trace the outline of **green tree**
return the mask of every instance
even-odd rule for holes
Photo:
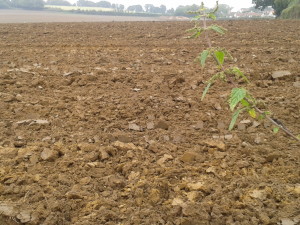
[[[166,13],[167,9],[165,5],[161,5],[160,8],[161,13],[164,14]]]
[[[117,8],[118,8],[119,11],[124,11],[125,7],[123,4],[118,4]]]
[[[152,4],[145,4],[145,10],[147,13],[151,13],[164,14],[166,13],[167,9],[165,5],[161,5],[160,7],[157,7]]]
[[[175,12],[174,8],[170,8],[172,9],[168,9],[167,12],[169,14],[174,14]]]
[[[44,1],[42,0],[11,0],[12,7],[13,6],[17,8],[27,9],[40,10],[44,8]]]
[[[111,9],[112,8],[116,10],[114,11],[121,12],[124,10],[124,5],[120,4],[118,4],[112,3],[111,5]]]
[[[133,6],[129,6],[127,9],[127,11],[129,11],[137,13],[144,12],[143,7],[140,5],[131,5]]]
[[[97,7],[108,8],[113,8],[111,3],[107,1],[99,1],[101,2],[97,2],[96,5]]]
[[[10,8],[10,1],[8,0],[0,0],[0,9],[3,9]]]
[[[149,13],[153,11],[153,8],[156,7],[152,4],[145,4],[145,11]]]
[[[300,19],[300,0],[293,0],[295,1],[291,1],[288,7],[282,11],[281,16],[281,18],[286,19]]]
[[[267,7],[270,6],[275,10],[275,14],[278,18],[280,16],[283,11],[284,10],[288,8],[289,6],[295,2],[299,1],[297,0],[252,0],[252,3],[255,4],[255,8],[257,8],[263,10]]]
[[[274,3],[274,7],[273,7],[275,11],[275,14],[278,18],[279,17],[284,9],[288,8],[289,4],[294,0],[275,0]]]

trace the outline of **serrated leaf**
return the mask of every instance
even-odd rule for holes
[[[221,51],[215,51],[214,53],[217,60],[219,64],[219,65],[223,65],[225,57],[225,52]]]
[[[217,17],[216,17],[214,13],[210,13],[206,16],[211,19],[216,20]]]
[[[200,20],[203,16],[204,15],[196,15],[198,16],[194,16],[191,20],[192,21],[196,21]],[[195,14],[198,12],[189,12],[189,14]]]
[[[207,93],[212,84],[213,83],[208,83],[208,84],[203,92],[201,99],[202,102]]]
[[[230,99],[229,98],[229,103],[231,111],[233,111],[240,101],[244,99],[247,93],[247,91],[245,89],[241,88],[233,88],[231,92]]]
[[[200,62],[202,67],[206,66],[205,65],[206,60],[209,55],[210,51],[209,50],[205,50],[201,53],[200,58]]]
[[[225,34],[226,29],[221,27],[217,25],[212,25],[207,28],[210,29],[214,31],[223,35],[224,34]]]
[[[195,38],[199,37],[204,30],[203,28],[194,27],[194,28],[189,29],[185,32],[187,32],[194,33],[188,37],[191,38]]]
[[[237,119],[240,113],[246,109],[243,108],[238,110],[237,110],[233,113],[232,118],[232,119],[229,126],[229,130],[232,130],[233,129],[235,124],[236,124]]]
[[[249,115],[253,118],[256,118],[256,113],[255,109],[251,108],[253,109],[248,110]]]
[[[195,38],[199,37],[201,33],[199,32],[195,32],[195,33],[188,37],[191,38]]]
[[[278,127],[275,127],[274,126],[273,131],[276,135],[279,131],[279,128]]]

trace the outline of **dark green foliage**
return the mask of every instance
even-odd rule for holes
[[[300,0],[293,0],[293,2],[292,0],[288,6],[288,8],[284,9],[281,14],[281,18],[286,19],[300,19]]]
[[[296,4],[298,5],[294,5],[282,11],[281,18],[286,19],[300,19],[300,4]]]
[[[279,17],[281,15],[282,11],[286,9],[292,1],[295,1],[293,0],[275,0],[273,8],[274,8],[276,16]]]
[[[300,14],[299,10],[299,6],[300,2],[299,0],[252,0],[253,4],[255,4],[255,8],[263,10],[267,7],[270,6],[275,10],[275,14],[277,17],[282,16],[282,18],[289,19],[289,18],[292,19],[299,18],[299,14]],[[283,12],[284,11],[286,12],[282,15],[282,14]]]

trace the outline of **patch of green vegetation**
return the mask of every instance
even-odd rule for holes
[[[223,36],[227,31],[226,29],[216,24],[208,25],[207,20],[216,20],[216,13],[218,10],[218,1],[216,8],[211,11],[205,8],[203,2],[199,10],[190,12],[190,14],[197,14],[192,20],[196,23],[193,28],[188,30],[191,34],[189,38],[197,38],[203,35],[208,46],[199,55],[197,59],[202,67],[204,68],[208,59],[210,59],[214,62],[214,66],[217,71],[216,74],[212,75],[206,83],[206,87],[203,92],[201,99],[203,101],[205,97],[210,89],[220,81],[230,86],[230,92],[228,101],[230,110],[233,112],[231,121],[229,127],[229,131],[234,128],[240,114],[246,112],[251,117],[258,120],[263,119],[267,119],[275,126],[272,132],[277,133],[281,129],[296,140],[300,141],[300,139],[293,134],[279,121],[270,116],[270,112],[259,109],[258,104],[259,100],[257,100],[247,88],[247,84],[250,83],[247,75],[236,66],[230,66],[226,65],[227,60],[234,61],[234,60],[229,51],[224,48],[218,47],[214,47],[210,37],[210,33],[213,32]]]
[[[282,11],[281,16],[282,19],[300,19],[300,0],[296,0],[292,2],[291,2],[289,6],[289,7]]]

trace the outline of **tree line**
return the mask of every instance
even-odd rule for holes
[[[0,9],[10,8],[14,8],[31,9],[43,9],[44,7],[44,1],[42,0],[0,0]]]
[[[43,0],[0,0],[0,8],[16,8],[31,9],[35,9],[39,10],[44,8],[44,5],[69,6],[75,6],[73,5],[84,7],[93,7],[110,8],[114,9],[119,12],[127,11],[137,13],[160,14],[166,14],[180,16],[187,16],[187,11],[196,11],[199,7],[198,5],[184,6],[180,6],[175,9],[171,8],[172,9],[167,9],[166,5],[161,5],[158,7],[151,4],[147,4],[143,7],[142,5],[132,5],[125,8],[125,6],[121,4],[115,4],[108,1],[103,1],[95,2],[87,0],[78,0],[76,4],[72,4],[66,0],[48,0],[44,2]],[[220,4],[219,14],[225,14],[232,9],[229,6]]]
[[[74,7],[74,5],[84,7],[92,7],[111,8],[116,10],[117,11],[128,11],[136,13],[151,13],[158,14],[173,13],[175,9],[167,10],[167,9],[165,5],[160,5],[162,6],[157,7],[152,4],[148,4],[144,5],[145,9],[140,5],[131,5],[126,10],[124,4],[117,4],[111,3],[108,1],[103,1],[95,2],[87,0],[78,0],[76,4],[73,4]],[[30,9],[34,9],[38,10],[43,9],[45,5],[68,6],[72,6],[72,4],[71,3],[66,0],[48,0],[44,2],[43,0],[0,0],[0,8],[4,9],[5,8],[15,8]]]
[[[113,8],[118,12],[122,12],[127,11],[137,13],[160,14],[169,14],[179,16],[187,16],[187,11],[195,11],[199,9],[198,5],[193,5],[179,6],[175,9],[167,9],[165,5],[161,5],[158,7],[151,4],[147,4],[143,7],[142,5],[132,5],[126,8],[125,10],[125,6],[121,4],[114,4],[104,0],[96,2],[91,1],[87,0],[78,0],[75,5],[79,6],[90,7]],[[274,10],[276,16],[284,18],[300,18],[300,0],[252,0],[252,2],[255,6],[256,9],[264,10],[266,7],[271,6]],[[72,6],[67,0],[48,0],[44,2],[44,0],[0,0],[0,9],[7,8],[12,8],[33,9],[38,10],[43,9],[45,4],[46,5]],[[224,17],[230,13],[232,9],[231,7],[225,4],[220,4],[217,17]]]

